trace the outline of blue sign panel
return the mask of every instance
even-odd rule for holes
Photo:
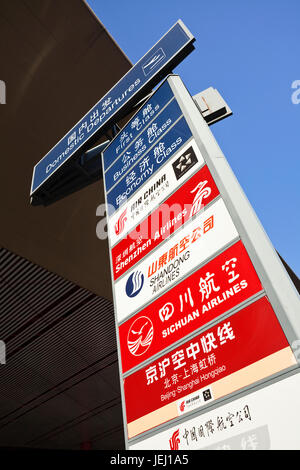
[[[163,70],[186,50],[195,39],[180,20],[179,20],[133,68],[99,101],[48,153],[35,167],[32,180],[31,195],[49,178],[63,165],[78,152],[80,148],[94,136],[106,127],[120,115],[120,110],[133,101],[133,99],[150,81],[151,85],[155,76],[160,77]]]
[[[111,188],[121,180],[143,157],[161,136],[166,133],[179,118],[182,114],[181,110],[176,100],[174,98],[166,107],[145,129],[131,145],[126,150],[120,158],[109,168],[105,174],[106,191],[109,192]]]
[[[135,114],[131,120],[122,130],[110,143],[103,153],[104,172],[106,172],[110,166],[116,162],[128,147],[135,139],[157,116],[168,102],[175,97],[167,81],[165,81],[149,99],[145,103],[139,111]]]
[[[122,178],[120,182],[111,189],[107,194],[108,215],[110,216],[134,194],[149,178],[153,176],[156,171],[169,160],[192,135],[190,128],[183,117],[181,117],[176,124],[159,139],[155,143],[151,150],[144,154],[137,164]]]

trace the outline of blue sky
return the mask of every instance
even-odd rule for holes
[[[89,4],[106,28],[133,63],[137,62],[180,17],[196,38],[195,49],[174,71],[180,75],[192,95],[210,86],[218,89],[234,112],[233,116],[214,125],[211,129],[272,242],[298,276],[300,271],[299,236],[300,228],[299,202],[300,170],[300,104],[292,104],[292,82],[300,80],[299,57],[300,29],[300,0],[161,0],[141,1],[133,0],[108,2],[103,0],[88,0]]]

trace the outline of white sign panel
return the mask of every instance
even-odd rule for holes
[[[179,424],[130,446],[130,450],[144,450],[148,449],[167,450],[291,450],[300,449],[300,436],[298,422],[298,418],[300,410],[299,396],[300,382],[300,374],[298,373],[276,383],[219,407],[210,412],[205,413]]]
[[[117,321],[120,322],[128,316],[138,310],[171,287],[207,259],[238,237],[237,231],[222,199],[219,199],[193,219],[187,223],[155,251],[148,256],[122,277],[115,284],[115,302]]]

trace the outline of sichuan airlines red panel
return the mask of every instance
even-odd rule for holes
[[[200,328],[210,321],[223,314],[262,290],[262,286],[242,242],[239,241],[176,286],[119,327],[119,337],[120,341],[123,373],[136,366],[192,332]]]

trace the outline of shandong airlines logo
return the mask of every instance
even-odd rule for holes
[[[144,282],[144,275],[139,271],[134,271],[129,277],[126,284],[126,292],[127,296],[132,298],[139,294],[143,286]]]
[[[170,449],[173,450],[179,450],[179,445],[180,441],[179,434],[179,429],[177,429],[173,434],[171,438],[170,440],[169,438]]]
[[[131,354],[135,356],[140,356],[146,352],[149,348],[152,343],[153,337],[153,326],[152,321],[148,317],[142,316],[135,320],[131,326],[130,331],[129,329],[127,340],[128,348]]]
[[[119,218],[117,222],[114,227],[116,235],[120,235],[123,231],[124,230],[125,224],[127,220],[126,213],[127,215],[127,207],[124,212],[123,211]]]

